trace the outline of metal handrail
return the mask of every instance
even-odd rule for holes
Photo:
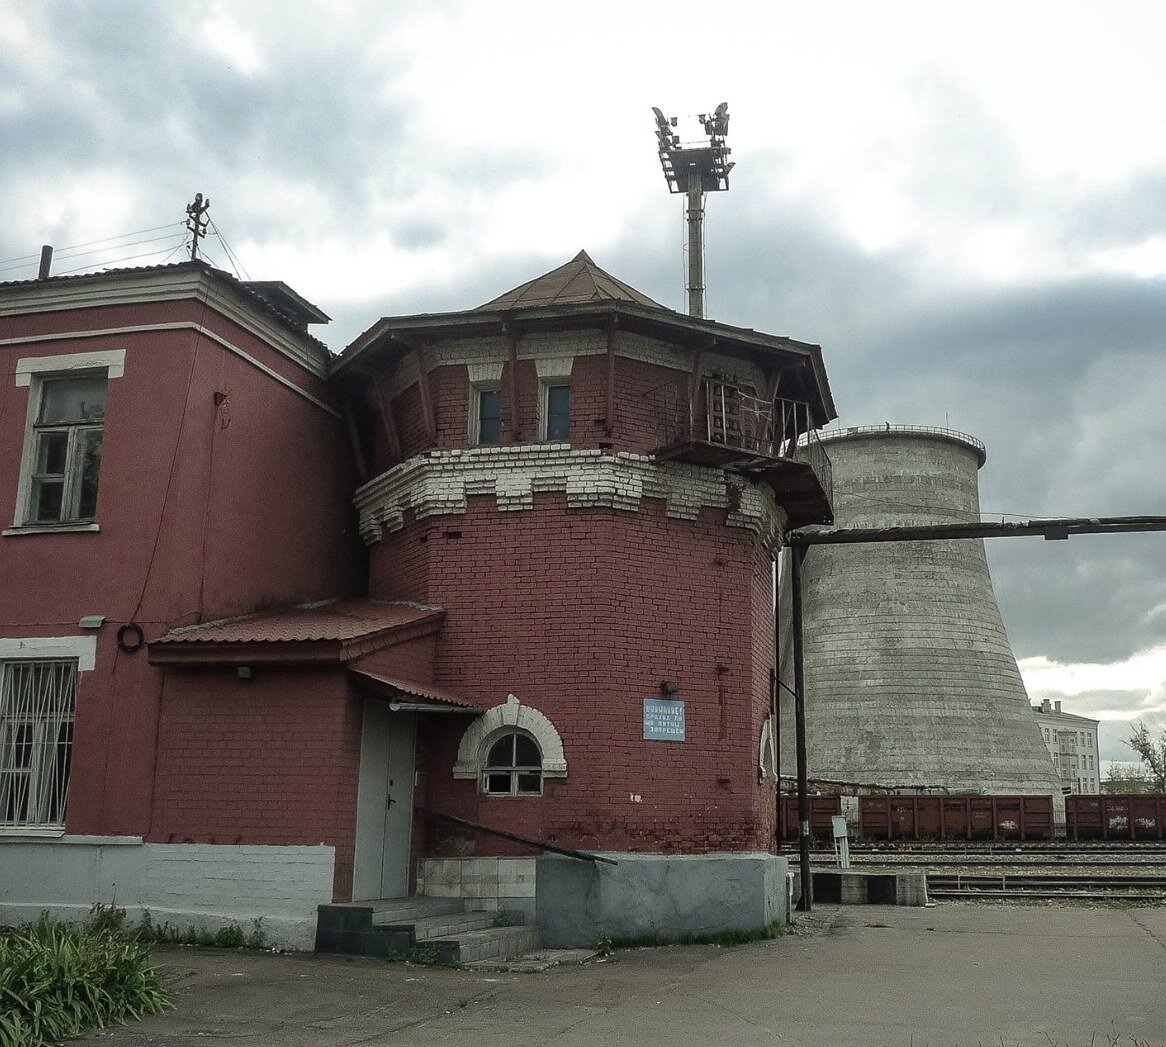
[[[707,378],[694,396],[688,378],[666,383],[650,391],[648,395],[656,404],[661,431],[661,445],[666,446],[688,440],[697,440],[721,446],[787,459],[796,457],[796,443],[813,427],[811,403],[780,398],[770,401],[754,396],[732,383]]]
[[[539,848],[545,851],[588,862],[618,865],[616,860],[593,853],[558,847],[539,840],[495,828],[465,819],[421,807],[415,806],[414,811],[423,815],[466,827],[505,839]]]
[[[881,425],[867,425],[821,430],[821,440],[828,441],[853,436],[880,434],[897,435],[931,435],[966,444],[976,451],[981,460],[981,465],[986,459],[986,445],[974,436],[951,428],[909,424],[885,423]]]

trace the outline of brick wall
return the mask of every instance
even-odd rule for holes
[[[349,898],[351,890],[362,707],[359,695],[351,693],[341,668],[282,670],[258,666],[252,681],[240,680],[232,670],[166,670],[162,699],[152,817],[147,840],[164,843],[236,844],[329,844],[336,848],[334,889],[337,899]]]
[[[377,429],[374,473],[431,447],[463,447],[468,444],[471,385],[467,364],[443,362],[460,355],[473,360],[484,353],[501,367],[502,443],[538,443],[540,382],[534,360],[522,354],[540,353],[557,357],[569,357],[573,351],[585,350],[584,355],[575,355],[569,382],[571,389],[570,443],[576,447],[591,447],[614,442],[616,449],[646,454],[665,442],[665,403],[672,388],[688,389],[689,371],[619,354],[625,347],[685,361],[683,353],[660,343],[623,334],[616,335],[615,404],[609,432],[607,417],[607,356],[597,348],[595,332],[581,332],[574,338],[564,335],[544,345],[545,339],[531,338],[520,341],[515,386],[517,405],[513,404],[508,354],[501,340],[467,340],[439,343],[426,349],[436,428],[436,440],[428,437],[419,383],[416,378],[400,381],[401,389],[389,391],[395,428],[403,455],[399,460],[389,454],[383,432]]]
[[[371,596],[419,599],[443,605],[448,615],[438,641],[437,683],[491,706],[512,693],[550,718],[562,736],[569,767],[567,779],[546,779],[542,798],[481,797],[474,781],[452,779],[451,771],[464,724],[435,716],[422,723],[425,778],[424,803],[439,810],[570,847],[694,852],[768,847],[772,789],[758,785],[757,742],[768,703],[771,621],[762,594],[768,591],[768,557],[752,533],[724,525],[724,510],[704,510],[696,522],[668,518],[659,500],[645,499],[638,512],[567,508],[563,494],[539,493],[532,511],[499,513],[491,497],[470,497],[466,515],[414,520],[373,546]],[[642,740],[642,700],[658,694],[663,679],[676,680],[686,705],[687,739],[683,744]],[[431,826],[431,851],[465,851],[471,842]],[[519,853],[485,836],[474,843],[478,853]]]

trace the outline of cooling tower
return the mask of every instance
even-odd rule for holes
[[[996,602],[983,545],[980,539],[809,547],[803,567],[804,642],[809,776],[873,784],[938,786],[956,792],[1060,794],[1060,783],[1039,732]],[[977,472],[987,456],[981,442],[953,431],[910,426],[855,427],[821,434],[832,463],[835,527],[875,527],[979,520]],[[793,701],[784,700],[782,712],[782,772],[794,772]],[[783,592],[783,677],[790,683],[788,569]]]

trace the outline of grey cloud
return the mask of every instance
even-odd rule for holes
[[[707,234],[708,296],[715,319],[822,344],[843,425],[890,421],[954,426],[986,441],[990,462],[980,477],[986,509],[1023,515],[1166,513],[1166,476],[1156,449],[1166,445],[1166,359],[1161,351],[1166,282],[1112,276],[976,287],[925,269],[914,252],[865,253],[802,203],[767,195],[760,171],[780,184],[790,156],[774,151],[752,155],[734,175],[735,191],[709,198]],[[309,241],[324,232],[342,241],[367,242],[371,219],[407,252],[460,243],[464,214],[420,206],[423,188],[436,186],[453,196],[466,181],[490,190],[553,172],[556,161],[538,151],[432,148],[399,86],[407,69],[374,54],[365,37],[330,34],[323,16],[310,33],[282,26],[279,6],[265,6],[267,71],[249,78],[188,42],[199,10],[110,0],[23,6],[41,39],[54,41],[54,60],[41,67],[19,53],[0,54],[0,81],[24,86],[24,106],[1,127],[0,184],[13,185],[33,174],[46,185],[96,169],[133,175],[143,227],[174,216],[197,189],[210,195],[231,242]],[[1103,195],[1058,185],[1045,200],[1019,174],[1015,147],[958,83],[936,72],[913,86],[931,105],[930,136],[904,163],[919,172],[913,189],[942,227],[965,219],[1027,217],[1075,248],[1132,243],[1157,229],[1166,199],[1166,173],[1150,167]],[[1087,660],[1116,659],[1166,639],[1166,620],[1147,611],[1166,602],[1166,534],[1050,543],[1027,539],[990,543],[994,576],[1017,653]],[[326,333],[340,347],[381,315],[471,307],[562,262],[585,246],[600,264],[666,305],[682,307],[679,205],[660,185],[659,195],[631,217],[614,244],[580,243],[554,257],[509,254],[454,280],[405,290],[391,285],[372,302],[320,304],[337,318]],[[320,212],[298,214],[275,192],[243,201],[242,190],[281,180],[309,190]],[[26,255],[37,246],[4,241],[1,255]]]
[[[923,133],[913,136],[909,162],[912,197],[953,223],[963,216],[994,220],[1016,216],[1030,204],[1016,144],[997,119],[992,117],[972,92],[946,71],[934,67],[914,78],[910,90],[926,121]]]
[[[1107,248],[1139,243],[1148,237],[1161,234],[1166,210],[1166,168],[1152,167],[1136,173],[1115,186],[1070,195],[1069,200],[1054,209],[1051,217],[1060,236],[1067,242],[1091,248]]]
[[[936,295],[934,274],[921,273],[909,256],[864,254],[811,215],[772,201],[748,211],[729,206],[730,194],[709,210],[708,294],[716,319],[821,343],[844,425],[890,421],[955,427],[973,433],[987,443],[990,462],[980,476],[984,511],[1022,516],[1166,513],[1166,469],[1153,468],[1152,446],[1166,446],[1166,420],[1155,406],[1166,383],[1166,362],[1157,350],[1166,302],[1166,282],[1097,278],[994,289],[949,285]],[[1042,653],[1061,660],[1112,661],[1166,640],[1166,619],[1146,611],[1166,601],[1166,534],[1073,538],[1067,544],[1015,538],[987,543],[998,596],[1018,657]],[[599,253],[589,244],[599,263],[666,305],[681,306],[681,259],[672,226],[642,215],[632,220],[637,233]],[[383,311],[466,308],[567,260],[563,258],[514,257],[453,284],[430,288]]]
[[[260,179],[277,171],[282,178],[318,187],[321,196],[337,198],[337,212],[353,221],[368,209],[373,172],[388,165],[389,154],[405,123],[404,108],[378,96],[389,76],[364,53],[315,47],[282,57],[268,72],[246,77],[190,44],[187,28],[162,9],[138,4],[45,5],[42,35],[53,40],[61,68],[40,70],[10,54],[5,60],[5,77],[25,85],[30,107],[3,132],[21,149],[0,160],[0,171],[11,176],[32,158],[51,163],[57,170],[80,164],[130,170],[146,187],[183,185],[228,190],[250,173]]]
[[[1053,691],[1039,691],[1029,692],[1034,703],[1045,697],[1061,701],[1064,711],[1095,718],[1101,711],[1137,713],[1146,709],[1153,700],[1152,696],[1141,690],[1102,690],[1085,691],[1068,697]]]

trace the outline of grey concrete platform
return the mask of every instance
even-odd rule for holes
[[[905,906],[926,906],[928,902],[926,870],[911,870],[888,868],[850,868],[846,869],[817,867],[811,869],[814,890],[812,895],[816,903],[851,905],[881,904]],[[800,870],[793,870],[793,896],[795,900],[800,897]]]
[[[947,903],[931,909],[882,906],[819,906],[780,938],[739,947],[687,946],[617,952],[608,962],[558,967],[531,974],[453,970],[321,955],[282,955],[169,948],[156,953],[178,995],[173,1013],[92,1034],[87,1041],[138,1047],[171,1047],[269,1044],[338,1047],[350,1045],[624,1047],[735,1045],[776,1047],[1087,1047],[1166,1045],[1166,909]]]

